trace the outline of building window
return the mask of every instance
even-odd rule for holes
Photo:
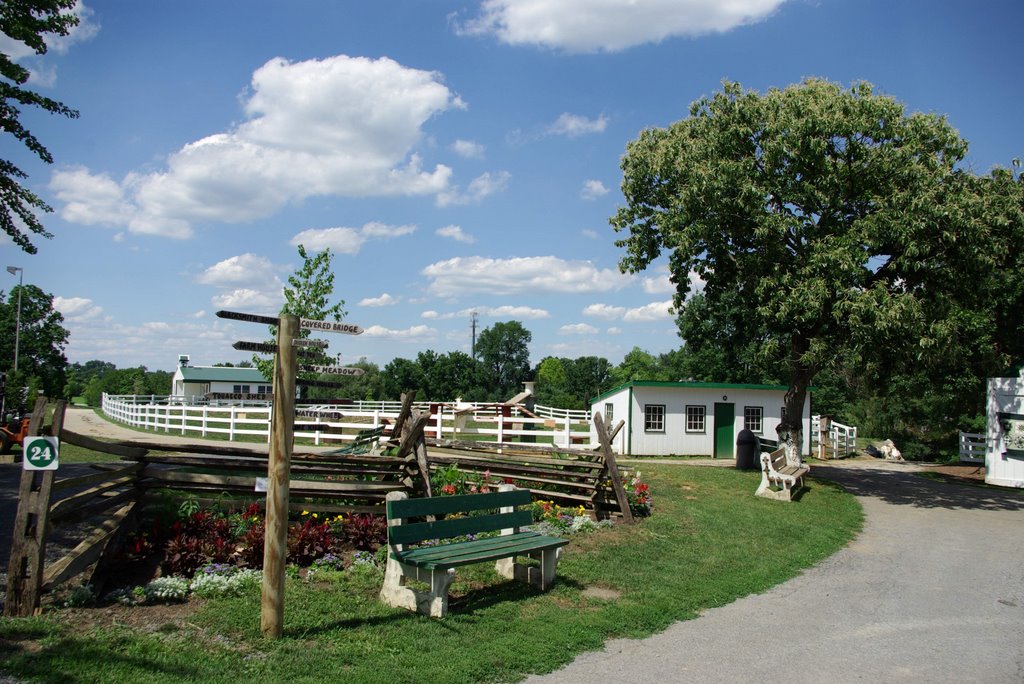
[[[233,393],[246,393],[246,394],[250,392],[250,385],[233,385]]]
[[[257,388],[257,394],[271,394],[272,390],[272,386],[268,385],[259,385]]]
[[[604,419],[606,427],[609,428],[611,427],[614,419],[614,407],[613,403],[604,403]]]
[[[644,405],[645,424],[644,427],[645,432],[665,432],[665,405]]]
[[[763,407],[754,407],[748,406],[744,408],[744,422],[745,428],[755,433],[762,433],[763,429]]]
[[[686,408],[686,432],[705,433],[705,427],[706,407],[702,405],[688,405]]]

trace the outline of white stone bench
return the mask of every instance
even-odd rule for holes
[[[760,485],[755,494],[763,497],[786,501],[792,501],[792,492],[803,485],[803,478],[810,470],[807,465],[792,465],[787,462],[784,448],[780,448],[770,453],[762,452],[761,457],[762,477]],[[778,487],[777,491],[772,487]]]

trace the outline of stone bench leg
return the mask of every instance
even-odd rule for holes
[[[389,557],[382,588],[379,596],[381,601],[390,606],[405,609],[438,618],[444,617],[448,611],[448,594],[450,586],[455,577],[455,569],[439,570],[426,570],[401,563]],[[429,583],[430,591],[417,591],[405,585],[408,579]]]
[[[496,562],[495,570],[499,575],[508,579],[512,579],[532,585],[543,591],[550,590],[555,580],[557,564],[562,554],[562,547],[539,551],[528,554],[532,558],[538,559],[541,567],[534,567],[517,563],[512,557],[501,559]]]

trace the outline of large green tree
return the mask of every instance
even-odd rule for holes
[[[20,122],[22,107],[35,107],[70,118],[78,118],[78,112],[61,103],[24,87],[30,76],[29,70],[18,64],[7,53],[0,53],[0,130],[11,135],[20,142],[37,158],[47,164],[53,163],[53,157],[43,144]],[[11,39],[23,43],[37,55],[46,54],[48,36],[66,36],[79,20],[72,12],[77,0],[12,0],[3,2],[0,12],[0,31]],[[28,236],[32,233],[48,238],[52,236],[44,227],[37,216],[37,212],[51,212],[52,208],[19,182],[28,175],[18,166],[7,159],[0,159],[0,223],[3,229],[23,251],[34,254],[37,250]]]
[[[518,321],[497,322],[492,326],[482,330],[477,340],[476,349],[482,368],[482,380],[488,394],[487,399],[498,400],[508,399],[520,391],[522,382],[528,379],[531,369],[529,361],[529,345],[533,335]]]
[[[64,353],[70,334],[64,327],[62,315],[53,308],[53,296],[33,285],[15,286],[6,298],[0,290],[0,329],[3,333],[0,337],[0,371],[7,374],[6,388],[8,409],[24,409],[23,403],[24,399],[20,394],[22,388],[31,387],[51,397],[63,397],[67,378],[67,360]],[[13,372],[15,329],[18,321],[19,289],[21,290],[20,307],[20,332],[18,336],[18,373]]]
[[[992,329],[987,285],[999,261],[996,251],[1019,205],[984,202],[983,197],[998,190],[959,168],[968,146],[942,116],[907,112],[902,104],[862,82],[849,89],[819,79],[761,95],[726,82],[721,92],[694,102],[688,117],[663,129],[646,130],[630,144],[622,161],[625,204],[611,220],[613,227],[628,234],[616,243],[627,251],[620,263],[621,270],[639,273],[665,252],[676,288],[675,308],[683,309],[692,271],[705,280],[704,301],[711,312],[732,305],[746,329],[758,332],[755,354],[768,368],[779,363],[788,384],[786,417],[778,431],[791,460],[800,460],[801,409],[814,376],[838,357],[857,365],[875,361],[930,364],[941,358],[964,357],[995,364],[999,355],[976,341],[978,334]]]

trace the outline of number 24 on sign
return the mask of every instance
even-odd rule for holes
[[[57,437],[41,436],[34,436],[25,438],[23,446],[23,470],[57,470],[59,461],[59,443]]]

